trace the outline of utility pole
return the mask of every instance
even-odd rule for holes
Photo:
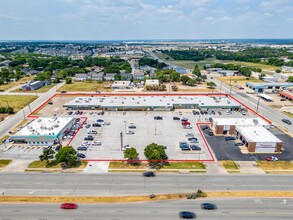
[[[260,96],[257,103],[256,112],[258,112],[259,103],[260,101]]]
[[[120,135],[121,145],[121,149],[120,149],[122,152],[123,148],[123,132],[121,130]]]

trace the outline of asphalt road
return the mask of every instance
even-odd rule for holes
[[[250,190],[254,191],[258,190],[293,191],[293,175],[232,175],[228,176],[222,175],[183,174],[159,174],[155,177],[142,177],[141,173],[122,173],[96,174],[50,174],[48,173],[44,174],[36,173],[10,174],[0,173],[0,193],[4,192],[5,195],[94,195],[137,195],[141,194],[144,195],[164,193],[174,193],[191,192],[200,189],[206,191],[230,191],[241,190],[245,191]]]
[[[85,219],[118,220],[135,220],[139,219],[144,220],[171,220],[179,219],[178,213],[181,211],[191,211],[196,213],[197,219],[207,220],[214,219],[232,220],[239,219],[259,220],[292,219],[293,209],[293,199],[256,199],[217,199],[211,200],[205,199],[173,201],[154,202],[131,204],[79,204],[79,208],[75,210],[62,210],[59,208],[59,204],[1,204],[0,208],[1,218],[6,220],[11,219],[16,220],[31,219],[29,220],[40,219],[64,220],[71,219],[80,220]],[[199,205],[203,202],[211,202],[217,205],[217,210],[202,210]]]

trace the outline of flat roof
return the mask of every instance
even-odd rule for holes
[[[212,118],[214,124],[219,125],[255,125],[263,125],[261,126],[269,125],[267,122],[259,117],[250,117],[245,116],[241,117],[236,117],[238,118],[230,117]]]
[[[13,137],[20,136],[47,136],[58,136],[62,129],[68,125],[73,119],[74,118],[68,118],[62,117],[64,118],[50,117],[41,117],[36,119],[23,128],[14,135],[13,136]]]
[[[253,87],[259,87],[274,86],[293,86],[293,83],[285,82],[265,82],[261,83],[260,81],[260,83],[254,82],[246,82],[246,85],[249,85]]]
[[[116,96],[94,97],[77,97],[69,102],[63,105],[65,107],[76,107],[80,106],[85,107],[122,107],[120,108],[127,107],[154,107],[173,108],[174,105],[198,105],[198,107],[219,107],[228,108],[237,107],[241,107],[241,105],[235,101],[227,97],[221,96],[199,96],[193,95],[195,96]]]
[[[270,96],[265,94],[260,94],[257,96],[259,96],[267,100],[272,100],[274,99]]]
[[[112,87],[115,86],[129,86],[131,83],[131,81],[114,81],[114,84],[113,82]]]
[[[276,142],[282,142],[282,141],[269,131],[267,129],[262,126],[237,126],[236,129],[248,142]]]
[[[279,92],[279,94],[289,98],[292,99],[293,99],[293,93],[291,92]]]

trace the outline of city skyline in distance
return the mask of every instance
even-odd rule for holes
[[[69,41],[84,40],[112,41],[119,40],[181,40],[188,39],[192,40],[209,39],[292,39],[293,33],[292,25],[293,17],[293,6],[291,0],[276,0],[272,1],[258,0],[190,0],[164,0],[160,1],[146,0],[53,0],[49,1],[27,0],[12,0],[8,2],[2,2],[0,10],[0,27],[2,31],[0,40],[46,40],[50,41],[59,40]]]

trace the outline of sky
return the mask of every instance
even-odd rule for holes
[[[278,38],[293,38],[293,0],[8,0],[2,0],[0,10],[0,40],[112,40],[177,39],[215,39]]]

